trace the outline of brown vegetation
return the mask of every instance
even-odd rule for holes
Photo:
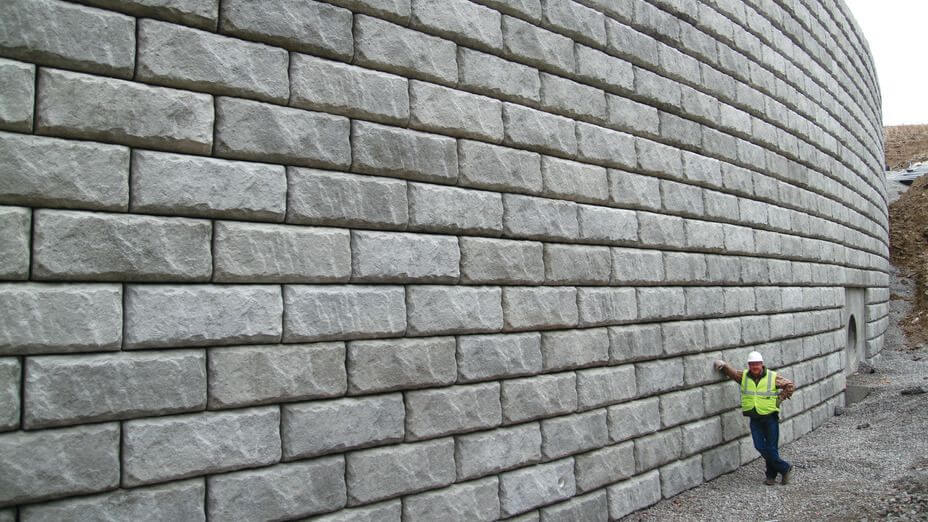
[[[928,161],[928,125],[901,125],[884,127],[885,139],[885,162],[889,170],[898,170],[906,168],[913,163],[923,161]]]

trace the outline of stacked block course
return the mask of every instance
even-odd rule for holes
[[[786,443],[823,424],[843,401],[846,363],[845,287],[866,288],[866,357],[878,355],[887,323],[887,220],[878,89],[869,50],[841,0],[329,0],[4,0],[0,10],[0,520],[260,520],[322,516],[321,520],[613,520],[725,473],[756,457],[739,410],[737,387],[711,370],[717,357],[743,364],[747,351],[761,350],[770,366],[795,380],[799,391],[783,407],[782,439]]]

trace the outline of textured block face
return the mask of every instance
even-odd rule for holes
[[[146,16],[185,24],[211,30],[216,29],[219,7],[219,0],[89,0],[85,3],[109,9],[117,10],[137,16]]]
[[[602,243],[616,244],[636,241],[638,237],[638,229],[637,216],[634,211],[587,205],[578,205],[578,217],[581,239]]]
[[[537,507],[573,496],[576,492],[576,485],[574,473],[574,463],[572,457],[546,464],[539,465],[526,469],[507,472],[500,476],[500,498],[501,510],[506,517],[525,512]]]
[[[496,287],[409,286],[407,290],[408,322],[408,333],[418,335],[461,333],[483,333],[500,331],[503,326],[502,290]]]
[[[701,460],[701,456],[695,456],[688,459],[680,461],[668,465],[660,469],[661,479],[661,487],[662,493],[665,498],[669,498],[681,492],[699,485],[703,481]]]
[[[605,446],[608,440],[607,417],[605,408],[590,412],[543,420],[541,421],[542,441],[542,454],[547,459],[552,459]]]
[[[416,440],[495,427],[501,424],[500,386],[498,382],[464,386],[456,386],[439,390],[427,390],[408,392],[405,398],[407,409],[407,440]]]
[[[7,505],[45,500],[60,497],[104,491],[118,486],[120,474],[119,449],[119,425],[110,423],[90,425],[64,429],[29,432],[20,431],[0,435],[0,500],[0,504]]]
[[[573,42],[567,37],[542,29],[524,21],[510,16],[502,16],[502,26],[504,51],[519,60],[533,65],[554,70],[560,73],[572,74],[575,68],[575,60],[573,50]]]
[[[680,457],[682,450],[682,438],[679,428],[653,434],[635,440],[635,451],[638,473],[667,463]]]
[[[497,100],[423,82],[412,80],[409,86],[411,125],[420,129],[463,137],[479,139],[495,142],[501,141],[503,136],[502,103]]]
[[[504,191],[513,190],[539,193],[542,189],[542,179],[539,154],[467,140],[459,140],[458,149],[460,168],[460,183],[467,186]]]
[[[362,121],[353,121],[351,135],[353,162],[352,169],[358,172],[445,183],[453,183],[458,176],[456,143],[454,139],[442,136],[375,124]]]
[[[163,218],[127,215],[48,210],[35,211],[35,234],[33,274],[36,278],[52,280],[67,280],[205,281],[209,279],[213,268],[210,250],[211,224],[207,221],[178,218]]]
[[[21,382],[22,366],[18,358],[0,358],[0,409],[3,413],[0,417],[0,431],[14,430],[19,427],[21,410]]]
[[[523,103],[540,102],[540,78],[537,70],[519,63],[506,60],[493,55],[484,53],[463,47],[458,48],[459,85],[482,93],[495,98],[508,99]]]
[[[410,227],[423,230],[451,233],[465,233],[499,235],[502,231],[503,206],[501,195],[485,192],[410,182],[408,191],[410,215]]]
[[[455,456],[458,480],[475,478],[540,461],[542,439],[539,424],[529,423],[509,428],[503,428],[456,437]]]
[[[544,280],[543,244],[536,242],[500,240],[496,239],[461,237],[460,241],[461,255],[461,274],[462,282],[484,284],[502,283],[511,284],[538,284]]]
[[[573,240],[579,236],[579,227],[577,205],[571,202],[511,194],[503,194],[504,210],[504,232],[509,235],[531,239],[554,240]]]
[[[209,404],[211,408],[233,407],[282,401],[301,400],[338,396],[344,394],[347,388],[347,378],[345,366],[345,347],[343,343],[319,343],[304,345],[271,345],[248,347],[218,348],[210,351],[208,368],[209,380]]]
[[[352,15],[350,11],[316,1],[300,2],[292,2],[285,0],[274,0],[258,4],[244,0],[231,0],[221,4],[221,22],[223,32],[251,40],[256,40],[299,51],[347,60],[351,59],[353,50],[352,29]]]
[[[354,28],[356,45],[355,52],[355,61],[358,65],[439,83],[454,84],[458,78],[456,56],[456,46],[453,42],[412,30],[375,18],[359,14],[355,17]]]
[[[356,226],[370,228],[405,228],[408,219],[407,187],[404,181],[311,169],[289,168],[288,172],[287,209],[287,221],[292,223],[343,226]]]
[[[4,92],[4,99],[0,101],[0,128],[20,132],[30,132],[33,124],[35,87],[35,75],[36,67],[31,64],[4,59],[0,59],[0,92]]]
[[[318,401],[282,406],[281,434],[284,460],[299,459],[360,448],[403,441],[405,430],[405,409],[402,395],[398,393],[353,399],[349,398],[327,401]]]
[[[279,461],[281,454],[279,426],[281,413],[277,407],[238,410],[234,412],[206,413],[129,421],[123,424],[122,453],[122,486],[128,487],[244,468],[267,465]]]
[[[30,209],[21,207],[12,207],[0,206],[0,278],[15,280],[23,280],[28,279],[29,273],[31,229],[32,214]]]
[[[545,195],[571,200],[591,202],[604,202],[608,200],[609,192],[606,172],[605,168],[585,164],[551,157],[543,155],[542,162],[543,187]]]
[[[122,343],[122,291],[119,285],[70,285],[64,286],[29,283],[25,284],[0,284],[0,306],[5,312],[0,319],[0,353],[5,355],[118,350]],[[31,325],[25,329],[21,325]]]
[[[632,325],[627,326],[609,328],[610,342],[610,354],[613,362],[624,362],[644,358],[653,358],[662,354],[662,341],[660,325]]]
[[[567,330],[552,332],[545,332],[541,334],[542,338],[541,348],[544,361],[544,370],[553,371],[602,364],[608,360],[609,342],[607,331],[603,329],[586,329],[584,330]]]
[[[457,238],[449,236],[380,232],[354,231],[351,236],[352,280],[360,282],[416,282],[429,283],[454,282],[459,278],[460,255]]]
[[[636,154],[633,136],[582,122],[577,122],[578,157],[585,161],[617,168],[634,168],[636,161]]]
[[[608,284],[611,272],[611,256],[609,247],[582,246],[549,244],[544,247],[544,258],[546,278],[547,283],[562,284],[578,284],[585,285]]]
[[[633,475],[635,470],[634,445],[631,441],[611,446],[576,456],[576,477],[578,492],[592,491],[602,486],[626,479]]]
[[[406,307],[403,288],[392,286],[358,286],[285,286],[283,298],[288,313],[284,320],[284,342],[292,342],[402,335],[406,327]]]
[[[454,443],[452,438],[444,438],[420,443],[399,445],[388,448],[363,450],[349,454],[346,460],[347,465],[348,503],[352,505],[370,502],[398,495],[438,488],[450,484],[455,481]]]
[[[348,360],[349,390],[354,394],[389,391],[400,389],[453,384],[456,378],[455,355],[455,341],[451,336],[425,339],[408,339],[392,341],[359,341],[348,343]]]
[[[64,137],[112,142],[133,146],[201,154],[209,154],[212,145],[214,112],[211,96],[95,76],[42,68],[39,72],[39,90],[36,131],[41,134],[52,134]]]
[[[498,478],[492,477],[482,480],[453,486],[440,491],[426,493],[409,497],[404,500],[404,516],[410,520],[435,520],[447,517],[457,520],[476,520],[487,521],[496,520],[500,517],[498,491]]]
[[[255,471],[244,471],[209,477],[207,481],[210,494],[208,499],[207,512],[210,520],[238,520],[270,517],[277,518],[299,517],[335,510],[345,506],[346,500],[346,487],[344,479],[345,461],[340,455],[311,461],[279,465]]]
[[[577,140],[574,121],[564,117],[554,115],[519,105],[503,103],[503,120],[505,132],[505,143],[511,145],[541,152],[559,155],[574,156],[577,151]]]
[[[276,342],[280,340],[282,308],[279,286],[216,286],[196,285],[186,286],[153,285],[128,287],[126,293],[125,348],[199,346],[244,343]],[[240,317],[249,317],[243,322]]]
[[[608,488],[609,512],[610,518],[619,519],[630,513],[644,508],[660,501],[661,497],[660,473],[656,470],[649,473],[622,482]]]
[[[676,358],[638,363],[636,365],[636,371],[638,382],[638,393],[642,395],[656,393],[664,391],[680,386],[684,383],[684,370],[682,358]]]
[[[576,289],[570,288],[507,287],[503,289],[502,304],[507,329],[514,330],[523,330],[539,328],[576,327],[579,321],[576,294]]]
[[[541,72],[541,92],[542,104],[546,109],[575,118],[599,121],[605,120],[607,108],[604,91],[554,75]]]
[[[441,1],[437,0],[413,0],[411,4],[412,10],[411,24],[454,40],[460,40],[466,44],[482,48],[499,49],[502,45],[502,34],[500,24],[501,17],[499,12],[473,3],[466,0]]]
[[[608,507],[607,492],[604,490],[589,495],[579,496],[569,501],[550,507],[540,510],[545,520],[561,521],[586,520],[604,521],[608,520]]]
[[[541,337],[538,333],[521,334],[462,336],[458,338],[457,354],[458,381],[463,382],[524,375],[540,372],[542,368]]]
[[[96,355],[31,357],[26,360],[24,390],[26,398],[24,424],[29,429],[147,416],[163,415],[204,409],[206,396],[206,357],[203,351],[178,350],[166,353],[135,353]]]
[[[509,423],[515,423],[572,412],[577,408],[576,379],[573,373],[568,372],[563,374],[539,376],[503,381],[501,389],[501,397],[504,422]]]
[[[616,58],[601,51],[576,43],[575,48],[577,64],[577,74],[584,80],[605,87],[609,90],[621,89],[626,90],[632,90],[634,78],[632,66],[629,62]]]
[[[611,288],[578,288],[578,303],[581,326],[607,325],[631,321],[637,317],[637,307],[634,289],[609,287]]]
[[[577,371],[577,382],[578,404],[581,409],[595,408],[634,398],[637,391],[633,364],[614,367],[589,369]]]
[[[660,428],[659,398],[648,398],[613,406],[608,408],[609,431],[611,440],[619,442],[655,431]]]

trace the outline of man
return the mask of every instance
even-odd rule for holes
[[[748,369],[740,372],[722,360],[717,360],[714,365],[716,370],[723,372],[731,379],[740,384],[742,410],[744,415],[750,418],[750,428],[754,445],[766,462],[766,485],[775,485],[778,472],[782,476],[781,484],[788,484],[793,466],[780,457],[778,450],[779,429],[778,414],[781,401],[789,399],[794,391],[794,385],[791,381],[780,376],[775,372],[767,370],[764,365],[762,354],[753,350],[748,356]]]

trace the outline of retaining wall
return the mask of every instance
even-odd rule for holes
[[[833,0],[622,0],[333,0],[329,3],[288,0],[6,0],[0,6],[0,367],[0,520],[123,519],[286,519],[336,512],[328,520],[615,519],[712,478],[756,458],[738,408],[738,389],[711,370],[716,357],[740,364],[754,348],[799,388],[783,409],[782,438],[786,443],[821,425],[843,401],[844,377],[856,361],[878,355],[887,323],[887,226],[879,94],[870,54],[845,5]],[[848,349],[850,317],[859,328]]]

